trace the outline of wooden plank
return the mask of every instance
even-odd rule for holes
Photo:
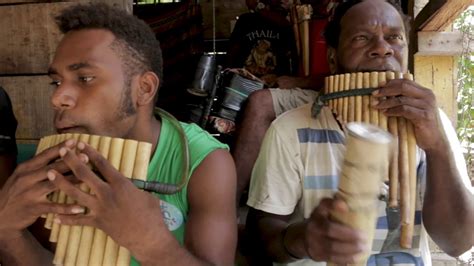
[[[56,47],[62,35],[59,31],[55,23],[54,18],[63,8],[76,4],[72,2],[60,2],[56,3],[28,4],[16,5],[0,6],[0,36],[2,36],[2,42],[0,42],[0,74],[45,74],[52,59]],[[114,0],[107,3],[131,10],[131,0]],[[87,1],[77,1],[80,2],[89,2]]]
[[[53,91],[49,85],[50,79],[47,75],[43,76],[26,76],[4,77],[0,77],[0,84],[5,88],[11,99],[15,115],[18,122],[18,126],[16,136],[18,140],[27,140],[38,139],[43,136],[47,135],[54,134],[53,118],[54,114],[50,102],[50,96]]]
[[[443,31],[458,17],[460,13],[467,9],[468,6],[474,4],[474,0],[431,0],[423,9],[415,19],[415,27],[420,30],[425,31]]]
[[[49,3],[45,4],[31,4],[7,6],[0,6],[0,36],[2,36],[2,42],[0,42],[0,74],[26,74],[47,73],[48,66],[51,61],[54,54],[55,48],[62,35],[55,25],[53,17],[61,10],[66,7],[71,5],[71,3]]]
[[[225,0],[220,1],[215,1],[216,11],[216,38],[220,39],[225,38],[229,38],[231,33],[230,26],[231,28],[231,21],[241,14],[248,12],[247,5],[246,7],[245,1]],[[213,35],[212,5],[212,0],[199,1],[202,8],[203,19],[204,33],[204,39],[212,39]]]
[[[433,90],[436,97],[438,106],[445,112],[453,123],[455,125],[457,117],[457,109],[456,96],[457,92],[456,87],[456,62],[452,56],[427,56],[415,55],[415,70],[414,74],[416,82],[425,87]]]
[[[463,51],[463,47],[467,47],[468,44],[470,50],[474,50],[474,42],[467,43],[466,39],[463,46],[463,36],[461,32],[428,32],[422,31],[418,33],[418,55],[460,55]]]

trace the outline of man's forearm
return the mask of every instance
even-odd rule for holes
[[[42,247],[31,234],[29,231],[26,230],[20,234],[10,237],[5,236],[7,235],[0,236],[0,256],[2,265],[8,266],[9,265],[26,265],[30,266],[37,265],[52,265],[53,258],[53,254],[47,250]]]
[[[423,221],[426,228],[430,235],[441,248],[450,255],[455,256],[459,255],[468,249],[473,245],[473,230],[472,226],[474,223],[474,200],[473,195],[465,186],[456,167],[456,165],[448,144],[443,147],[439,147],[435,150],[427,151],[427,171],[426,190],[423,208]]]
[[[141,265],[145,266],[150,265],[150,266],[159,264],[164,265],[211,265],[195,256],[184,247],[179,244],[169,231],[167,231],[153,237],[150,234],[143,238],[138,248],[133,248],[132,253]]]

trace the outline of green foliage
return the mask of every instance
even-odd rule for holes
[[[474,170],[474,104],[474,88],[473,84],[474,78],[474,53],[469,48],[469,43],[474,42],[474,6],[472,6],[460,15],[460,16],[455,22],[454,27],[462,32],[464,41],[463,46],[463,52],[458,60],[458,94],[457,98],[458,108],[457,133],[465,152],[466,161],[468,162],[468,168],[472,178],[474,178],[472,174]]]

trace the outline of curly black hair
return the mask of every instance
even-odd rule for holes
[[[64,10],[55,18],[60,31],[64,34],[71,31],[86,29],[102,29],[107,30],[113,33],[116,39],[112,45],[112,49],[116,51],[122,60],[127,81],[134,75],[148,71],[153,71],[158,76],[161,85],[163,76],[162,65],[162,54],[159,42],[151,29],[145,22],[122,10],[115,8],[103,3],[94,3],[92,4],[81,4],[73,6]]]
[[[344,1],[337,6],[332,19],[327,25],[324,32],[324,35],[327,45],[334,48],[337,48],[339,43],[339,39],[341,31],[341,21],[343,17],[351,7],[364,1],[365,0],[347,0],[349,1]],[[394,0],[386,0],[386,2],[390,4],[397,10],[401,17],[403,21],[406,33],[408,34],[410,27],[410,17],[404,14],[401,8],[398,3]]]

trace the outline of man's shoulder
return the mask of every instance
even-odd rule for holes
[[[273,124],[277,127],[284,126],[282,127],[287,127],[293,125],[298,125],[304,123],[305,125],[309,119],[310,121],[311,117],[311,109],[312,103],[309,103],[287,111],[280,115],[274,120]]]

